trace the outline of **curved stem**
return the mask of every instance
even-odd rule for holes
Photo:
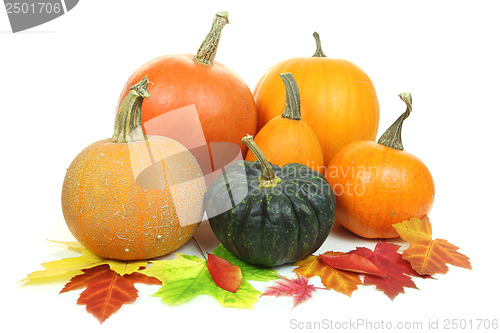
[[[287,118],[293,120],[301,120],[301,110],[300,95],[298,87],[296,81],[291,73],[281,73],[280,76],[285,86],[286,92],[286,100],[285,109],[281,117]]]
[[[228,12],[224,11],[217,13],[212,24],[211,29],[198,50],[197,55],[193,59],[201,63],[209,65],[213,65],[213,61],[215,57],[220,39],[222,30],[225,25],[229,23],[228,18]]]
[[[259,178],[260,183],[259,186],[261,188],[266,188],[278,186],[276,185],[281,182],[281,179],[275,175],[271,164],[264,155],[260,149],[253,140],[253,136],[247,135],[242,138],[242,143],[246,145],[249,149],[255,156],[259,162],[262,170],[262,174]]]
[[[146,75],[139,83],[130,87],[130,91],[122,101],[120,105],[115,119],[114,132],[111,141],[115,143],[127,143],[137,141],[146,140],[146,138],[142,128],[141,111],[143,99],[150,97],[147,87],[149,81]]]
[[[402,93],[398,95],[405,103],[407,107],[405,112],[394,122],[380,138],[378,142],[379,143],[387,147],[403,151],[404,149],[401,138],[402,126],[404,121],[410,114],[412,110],[412,97],[410,93]]]
[[[315,38],[316,44],[316,51],[313,57],[327,57],[322,50],[321,45],[321,43],[319,35],[316,31],[315,33],[314,31],[313,36]]]

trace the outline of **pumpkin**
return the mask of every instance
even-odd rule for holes
[[[281,87],[279,73],[288,72],[292,73],[296,80],[301,94],[301,103],[303,107],[302,119],[313,128],[322,146],[324,160],[326,165],[340,149],[351,142],[361,140],[374,140],[377,133],[379,121],[379,105],[374,86],[365,72],[355,64],[347,60],[330,58],[326,57],[322,50],[319,35],[314,33],[317,46],[316,53],[311,57],[297,57],[280,61],[271,68],[261,77],[254,90],[254,95],[258,116],[258,130],[275,117],[280,115],[285,105],[285,93]]]
[[[422,219],[429,214],[433,204],[435,191],[433,179],[430,172],[424,163],[417,157],[404,151],[401,136],[402,124],[412,111],[412,101],[411,94],[403,93],[399,95],[407,106],[406,110],[380,138],[378,142],[372,141],[360,141],[352,143],[343,148],[329,163],[326,176],[337,200],[336,216],[337,222],[357,235],[367,238],[388,238],[399,237],[392,225],[414,217]]]
[[[325,178],[319,173],[299,163],[292,163],[280,167],[270,163],[255,144],[251,135],[242,139],[257,158],[255,162],[243,161],[233,162],[209,186],[204,204],[213,232],[226,249],[242,260],[252,264],[271,267],[287,263],[292,263],[316,251],[327,238],[334,221],[335,200],[332,191]]]
[[[159,136],[144,136],[141,125],[141,102],[150,95],[147,89],[148,79],[145,78],[132,87],[120,107],[115,120],[115,129],[112,138],[99,141],[85,148],[73,161],[67,170],[62,187],[62,209],[65,220],[74,237],[84,246],[101,257],[122,260],[144,259],[161,256],[177,249],[191,237],[202,219],[205,188],[204,178],[197,161],[185,147],[175,140]]]
[[[150,89],[151,97],[144,101],[142,109],[142,119],[143,123],[169,112],[191,105],[195,105],[204,135],[207,142],[230,142],[236,144],[245,154],[246,148],[240,141],[243,135],[256,133],[257,118],[255,105],[251,91],[243,80],[229,68],[214,60],[223,28],[228,21],[228,12],[221,12],[216,14],[212,27],[199,49],[197,54],[178,54],[161,56],[142,65],[130,76],[120,96],[120,102],[126,96],[128,87],[146,75],[152,83]],[[166,132],[156,125],[154,129],[143,128],[147,134],[152,134],[172,137],[171,133]],[[184,138],[190,135],[183,133]]]
[[[300,94],[295,79],[291,73],[282,73],[280,76],[284,82],[286,93],[286,102],[283,114],[270,120],[257,134],[254,139],[255,142],[270,163],[282,166],[289,163],[298,163],[306,165],[312,169],[324,174],[324,170],[323,155],[320,143],[313,129],[305,122],[301,118],[301,109]],[[253,162],[256,158],[252,151],[248,151],[245,159]]]

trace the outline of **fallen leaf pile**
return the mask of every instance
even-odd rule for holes
[[[402,238],[410,246],[400,254],[400,245],[383,241],[378,242],[373,250],[361,246],[347,253],[330,251],[317,255],[311,255],[293,264],[296,277],[281,276],[275,270],[251,265],[237,258],[220,245],[206,257],[197,244],[203,259],[196,256],[177,253],[173,260],[118,261],[102,258],[94,254],[76,242],[54,242],[77,252],[79,256],[60,259],[42,264],[44,270],[33,272],[20,282],[27,284],[50,282],[55,280],[68,281],[62,289],[62,293],[84,288],[77,301],[101,323],[115,313],[125,304],[134,302],[138,297],[137,283],[161,286],[153,295],[169,306],[175,306],[191,300],[200,295],[212,296],[222,307],[252,308],[261,296],[292,296],[294,307],[312,298],[314,292],[320,289],[332,290],[350,296],[362,285],[373,285],[392,300],[409,288],[417,288],[413,278],[431,278],[435,274],[445,274],[449,270],[447,264],[472,270],[469,258],[458,252],[459,248],[445,240],[432,238],[432,228],[428,218],[422,219],[413,218],[393,226]],[[275,280],[264,292],[255,289],[249,281],[267,282]],[[319,287],[310,283],[309,278],[318,276],[323,286]]]

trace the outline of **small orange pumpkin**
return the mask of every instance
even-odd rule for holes
[[[145,259],[160,256],[174,251],[190,239],[202,219],[202,203],[205,187],[202,171],[193,155],[177,141],[162,136],[145,136],[141,124],[141,107],[143,99],[150,96],[147,89],[148,79],[145,78],[131,88],[121,104],[115,120],[115,130],[112,138],[96,142],[83,150],[73,161],[67,171],[62,188],[62,208],[65,220],[74,237],[84,246],[99,256],[121,260]]]
[[[400,97],[407,105],[407,109],[381,137],[378,143],[373,141],[357,141],[346,146],[332,159],[328,166],[326,177],[337,199],[336,221],[357,235],[367,238],[390,238],[399,237],[392,225],[414,217],[422,219],[430,212],[434,199],[435,190],[433,179],[429,170],[419,158],[403,150],[401,138],[401,130],[403,122],[409,115],[412,109],[412,100],[410,93],[401,93]]]
[[[316,39],[317,49],[315,54],[311,57],[296,57],[278,62],[261,77],[254,90],[254,96],[257,109],[258,125],[258,131],[269,121],[282,113],[285,103],[285,93],[281,87],[279,73],[288,72],[292,73],[296,80],[301,94],[301,101],[303,108],[302,119],[312,127],[321,144],[326,165],[340,149],[351,142],[362,140],[375,140],[379,122],[379,105],[374,86],[365,72],[352,62],[341,59],[328,58],[322,51],[318,33],[313,33]]]
[[[291,73],[282,73],[280,76],[285,84],[286,96],[286,102],[285,109],[282,115],[274,118],[265,125],[258,133],[254,139],[254,141],[271,163],[281,166],[290,163],[298,163],[306,165],[312,169],[324,174],[324,168],[323,155],[319,141],[313,129],[305,122],[301,118],[301,109],[300,94],[295,79]],[[256,160],[255,155],[249,150],[246,156],[246,161],[252,161]]]

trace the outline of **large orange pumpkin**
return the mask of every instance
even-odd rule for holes
[[[434,183],[430,172],[423,162],[415,156],[403,150],[401,139],[401,130],[403,121],[407,118],[411,111],[411,95],[404,93],[399,96],[407,103],[407,109],[398,119],[381,137],[378,143],[373,141],[357,141],[346,146],[332,159],[328,166],[326,177],[333,191],[337,201],[336,216],[336,221],[359,236],[367,238],[388,238],[399,237],[392,225],[414,217],[422,219],[430,212],[434,199]]]
[[[343,147],[351,142],[361,140],[374,140],[377,134],[379,119],[379,105],[374,86],[368,76],[358,66],[347,60],[330,58],[326,57],[322,51],[318,34],[314,33],[317,44],[317,52],[311,57],[298,57],[284,60],[274,65],[260,80],[254,90],[254,96],[257,108],[259,130],[269,121],[275,117],[280,115],[285,105],[285,94],[280,83],[279,73],[288,72],[292,73],[296,80],[300,91],[303,108],[302,118],[313,128],[317,135],[322,147],[325,164]]]
[[[222,29],[228,21],[228,12],[219,12],[215,17],[212,28],[200,47],[197,55],[189,54],[165,55],[149,61],[136,70],[127,81],[120,98],[120,102],[126,96],[128,87],[147,75],[152,83],[150,89],[151,97],[143,102],[142,119],[144,123],[162,114],[194,104],[197,109],[204,134],[207,142],[229,142],[237,144],[244,154],[248,148],[241,143],[241,137],[247,134],[256,134],[257,118],[254,100],[251,91],[242,79],[230,69],[214,60],[219,42]],[[146,134],[171,136],[161,131],[150,132],[146,129]]]
[[[314,170],[324,174],[325,169],[323,159],[323,155],[320,143],[314,131],[305,121],[301,120],[301,108],[300,93],[293,75],[289,73],[282,73],[280,76],[284,82],[286,93],[286,105],[282,115],[274,118],[265,125],[257,134],[254,139],[255,144],[260,148],[262,152],[271,163],[281,166],[291,163],[298,163],[303,164]],[[249,150],[246,156],[246,161],[252,161],[256,160],[256,156]]]
[[[141,104],[144,98],[149,96],[147,88],[148,81],[146,78],[132,87],[120,106],[115,123],[115,130],[112,138],[96,142],[83,150],[73,161],[67,171],[62,188],[62,210],[68,227],[77,240],[87,248],[99,256],[121,260],[145,259],[160,256],[176,250],[192,236],[202,218],[202,202],[205,189],[205,185],[202,172],[194,156],[179,142],[160,136],[145,137],[141,125]]]

